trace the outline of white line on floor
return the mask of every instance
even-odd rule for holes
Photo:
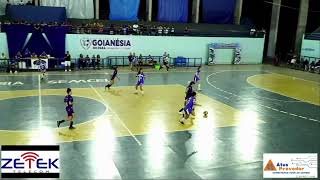
[[[115,117],[122,125],[128,132],[131,136],[137,143],[137,144],[141,146],[142,145],[141,143],[131,131],[126,125],[120,118],[115,111],[114,112],[106,102],[100,93],[90,84],[91,89],[100,97],[101,101],[103,101],[105,105]]]
[[[232,95],[240,98],[241,99],[246,99],[241,96],[227,91],[220,88],[212,84],[209,80],[210,77],[213,76],[214,76],[220,73],[226,72],[239,71],[243,71],[241,70],[221,70],[221,71],[213,73],[207,76],[206,80],[209,85],[214,88],[221,92],[223,92],[227,94],[231,94]],[[319,122],[320,124],[320,120],[315,120],[317,119],[308,118],[300,115],[292,114],[294,113],[285,112],[285,111],[274,108],[261,104],[256,104],[258,105],[272,110],[286,114],[288,114],[292,116],[297,117],[308,120],[316,122]],[[272,73],[274,72],[264,71],[267,72]]]
[[[38,94],[39,110],[39,126],[41,129],[42,123],[42,117],[43,119],[42,110],[42,99],[41,84],[41,77],[39,73],[38,78]]]

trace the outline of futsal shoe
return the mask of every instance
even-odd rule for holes
[[[184,124],[183,120],[185,119],[183,119],[179,121],[181,124]]]
[[[60,127],[60,123],[61,125],[60,121],[57,121],[57,127]]]
[[[68,128],[71,130],[76,129],[74,128],[76,127],[72,126]]]
[[[67,69],[65,69],[65,72],[67,72]]]

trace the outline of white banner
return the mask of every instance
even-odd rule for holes
[[[318,176],[318,158],[316,153],[265,153],[263,156],[263,177],[266,178],[317,178]]]
[[[13,150],[15,151],[2,151],[1,154],[1,173],[58,173],[60,172],[60,168],[59,151],[19,151]]]
[[[68,18],[85,19],[93,19],[94,17],[94,5],[93,0],[42,0],[41,2],[41,6],[48,6],[61,7],[65,7],[67,12],[67,16]]]

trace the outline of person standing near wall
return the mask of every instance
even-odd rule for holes
[[[66,53],[64,58],[65,62],[64,61],[65,65],[65,71],[71,71],[71,54],[70,56],[69,51],[66,52],[68,53]]]

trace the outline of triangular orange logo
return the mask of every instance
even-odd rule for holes
[[[264,169],[264,171],[276,171],[276,168],[271,160],[270,159]]]

